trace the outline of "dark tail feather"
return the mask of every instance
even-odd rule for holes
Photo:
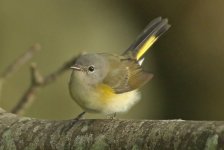
[[[163,19],[160,17],[158,17],[150,22],[143,31],[136,39],[133,43],[123,54],[124,55],[128,56],[137,60],[140,60],[153,44],[156,40],[170,28],[170,26],[168,23],[168,19]]]

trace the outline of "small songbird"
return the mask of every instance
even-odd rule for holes
[[[140,94],[138,89],[144,85],[153,78],[153,74],[147,72],[142,69],[142,64],[144,60],[144,56],[149,49],[158,38],[167,31],[171,27],[168,23],[168,19],[163,19],[159,17],[150,22],[129,48],[120,55],[111,54],[107,53],[103,53],[85,54],[78,57],[75,63],[71,68],[73,70],[70,78],[69,87],[70,95],[84,111],[77,117],[80,118],[85,112],[102,113],[108,115],[121,112],[125,112],[129,110],[134,104],[140,100]]]

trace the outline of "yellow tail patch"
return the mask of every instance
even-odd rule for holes
[[[147,50],[149,50],[149,49],[157,39],[157,37],[155,36],[151,36],[140,48],[137,54],[136,59],[138,60],[144,55]]]

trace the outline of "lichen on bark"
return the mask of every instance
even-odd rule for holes
[[[207,150],[214,149],[224,149],[224,121],[194,121],[172,120],[121,120],[117,119],[111,120],[112,119],[98,120],[81,120],[77,121],[73,120],[55,121],[41,120],[24,117],[19,117],[10,113],[5,112],[4,110],[0,109],[0,149],[25,149],[29,150],[36,149],[56,149],[60,150],[63,149],[131,149],[135,150],[140,149],[192,149],[200,150],[203,149]]]

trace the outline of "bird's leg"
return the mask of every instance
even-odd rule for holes
[[[83,117],[86,112],[84,110],[83,112],[79,114],[76,118],[73,119],[75,120],[79,120]]]
[[[84,116],[86,112],[84,111],[78,115],[75,119],[75,120],[79,120]]]
[[[69,129],[70,131],[70,127],[71,129],[83,116],[86,112],[84,111],[81,113],[75,118],[69,121],[69,122],[68,126],[64,126],[66,127],[63,129],[66,133]]]
[[[70,123],[70,126],[72,126],[82,118],[86,112],[84,110],[83,112],[79,114],[76,118],[72,119]]]
[[[116,119],[116,111],[115,113],[108,115],[107,116],[108,119]]]

